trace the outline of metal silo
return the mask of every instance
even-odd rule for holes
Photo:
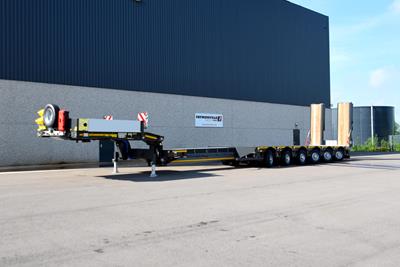
[[[384,106],[361,106],[353,108],[353,144],[364,144],[370,137],[377,136],[379,140],[388,140],[388,137],[394,133],[395,115],[395,111],[394,107]],[[333,134],[335,140],[337,137],[337,109],[332,109],[332,122]]]
[[[362,144],[366,142],[372,136],[371,134],[372,130],[371,125],[371,107],[366,106],[364,107],[354,107],[353,112],[354,123],[353,124],[353,140],[354,144]]]
[[[374,106],[373,109],[373,128],[374,132],[373,135],[378,137],[379,140],[388,140],[389,135],[393,135],[394,134],[395,122],[395,111],[394,107],[382,106]]]

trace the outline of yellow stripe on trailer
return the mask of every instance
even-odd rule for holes
[[[144,135],[145,138],[148,138],[153,140],[157,140],[158,138],[158,137],[150,135]]]
[[[197,159],[181,160],[176,160],[171,162],[176,163],[181,163],[190,162],[188,163],[202,162],[219,161],[229,160],[233,160],[236,158],[232,157],[226,157],[222,158],[209,158]]]
[[[84,137],[103,137],[116,138],[119,136],[115,133],[80,133],[79,136]]]
[[[178,153],[187,153],[187,150],[173,150],[173,152]]]
[[[261,151],[271,149],[275,149],[275,147],[269,146],[260,146],[256,148],[257,151]]]

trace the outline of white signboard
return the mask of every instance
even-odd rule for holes
[[[198,127],[204,127],[219,128],[223,128],[223,115],[221,114],[216,114],[200,113],[196,113],[195,116],[195,126]]]

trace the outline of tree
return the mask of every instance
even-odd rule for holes
[[[394,134],[396,135],[400,135],[400,124],[396,122],[395,123],[395,133]]]

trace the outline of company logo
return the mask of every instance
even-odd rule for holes
[[[222,121],[223,119],[223,117],[221,116],[210,116],[200,115],[196,115],[196,119],[202,119],[209,120]]]
[[[207,127],[222,128],[223,126],[223,120],[224,122],[223,114],[218,114],[200,113],[196,113],[195,116],[195,126],[198,127]]]

